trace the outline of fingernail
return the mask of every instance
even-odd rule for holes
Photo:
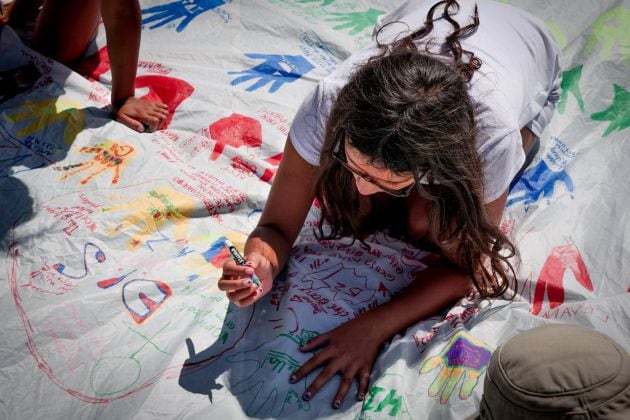
[[[291,375],[289,379],[290,384],[291,383],[294,383],[296,380],[297,379],[295,375]]]
[[[311,392],[308,391],[304,393],[302,398],[304,399],[302,400],[308,401],[310,400],[312,396]]]
[[[261,294],[263,293],[263,289],[261,286],[260,288],[258,288],[257,292],[259,293],[257,294]]]
[[[334,409],[338,409],[340,407],[341,403],[341,401],[339,400],[335,400],[332,405],[332,406]]]
[[[144,132],[144,127],[142,125],[138,125],[140,126],[137,126],[137,131],[141,133]]]
[[[254,273],[254,269],[252,268],[246,268],[245,272],[249,275],[255,274]]]
[[[246,265],[251,267],[253,266],[253,262],[249,261],[248,262],[247,260]]]
[[[358,400],[361,401],[363,401],[365,396],[363,395],[365,394],[361,393],[358,396]]]
[[[244,280],[243,283],[244,286],[248,286],[252,284],[252,280],[248,279],[246,280]]]

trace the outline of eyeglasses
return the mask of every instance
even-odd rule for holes
[[[398,189],[394,189],[384,186],[366,174],[359,171],[348,164],[346,154],[343,152],[343,159],[340,155],[341,141],[336,144],[331,154],[332,157],[338,161],[343,166],[352,173],[360,177],[366,182],[370,183],[376,186],[381,190],[386,193],[396,197],[408,197],[418,181],[414,178],[414,182],[408,186]]]

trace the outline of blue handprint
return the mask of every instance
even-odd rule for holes
[[[149,29],[154,29],[165,25],[173,21],[183,18],[175,30],[180,33],[194,18],[205,12],[225,4],[225,0],[180,0],[173,2],[148,8],[141,11],[143,15],[150,15],[142,20],[142,25],[155,22]]]
[[[252,91],[262,87],[268,83],[272,83],[269,89],[269,93],[274,93],[285,83],[290,83],[294,82],[314,68],[314,66],[302,56],[296,55],[285,55],[263,54],[249,53],[244,56],[254,59],[264,59],[264,62],[252,68],[242,71],[231,71],[227,74],[241,74],[243,75],[232,80],[231,85],[235,85],[246,82],[252,79],[259,79],[258,81],[246,89],[246,91]]]
[[[555,171],[550,169],[543,159],[537,165],[526,170],[520,178],[511,186],[509,197],[514,197],[507,200],[506,208],[520,201],[524,201],[525,211],[527,211],[529,206],[539,200],[541,196],[548,199],[552,196],[556,182],[562,182],[569,192],[573,192],[574,188],[572,180],[565,170]]]

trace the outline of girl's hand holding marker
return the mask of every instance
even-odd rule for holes
[[[271,279],[271,270],[269,266],[269,262],[257,253],[252,253],[246,261],[230,240],[226,240],[224,245],[230,253],[233,259],[227,261],[223,267],[223,274],[218,283],[219,289],[226,292],[228,299],[237,305],[242,307],[247,306],[253,303],[261,297],[266,289],[271,287],[264,288],[263,282],[256,274],[255,270],[257,269],[270,272],[267,276]]]

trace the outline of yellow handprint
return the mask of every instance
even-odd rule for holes
[[[59,179],[63,180],[89,169],[94,168],[92,173],[80,181],[81,184],[86,184],[93,178],[108,170],[113,172],[112,184],[117,184],[120,178],[121,169],[126,166],[135,154],[135,147],[107,140],[102,143],[92,146],[86,146],[79,149],[79,153],[90,154],[95,154],[92,160],[76,164],[54,167],[54,170],[61,171],[69,171]]]
[[[128,233],[130,237],[127,243],[129,250],[136,250],[169,221],[174,225],[174,241],[186,240],[188,233],[189,218],[193,216],[196,206],[196,202],[192,197],[169,188],[158,188],[150,191],[122,204],[103,209],[104,212],[131,211],[119,223],[107,229],[107,233],[112,236],[123,232]]]
[[[477,384],[480,376],[486,369],[492,353],[488,346],[463,330],[458,330],[453,336],[439,355],[430,358],[424,362],[420,369],[420,375],[441,366],[440,371],[428,390],[429,396],[434,397],[440,394],[440,402],[443,404],[447,402],[458,383],[463,379],[459,394],[460,399],[464,400],[468,398]]]
[[[29,122],[17,132],[17,136],[23,138],[51,126],[56,123],[61,123],[64,131],[63,137],[66,144],[71,144],[79,132],[83,130],[86,126],[85,113],[80,102],[62,98],[53,98],[51,99],[27,100],[22,103],[17,112],[6,116],[7,120],[17,124],[24,122]]]

